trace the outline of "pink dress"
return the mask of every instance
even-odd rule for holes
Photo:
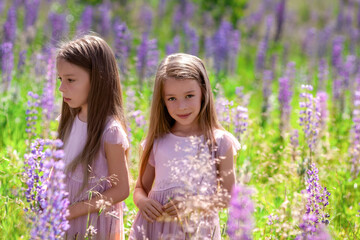
[[[115,144],[121,144],[125,150],[130,146],[127,137],[120,123],[109,117],[108,121],[105,128],[102,136],[101,145],[98,157],[93,163],[88,186],[79,193],[83,180],[83,168],[79,165],[74,172],[67,174],[66,179],[67,190],[69,193],[69,198],[70,204],[89,199],[90,193],[92,191],[92,198],[96,197],[96,192],[101,193],[110,188],[110,185],[104,178],[108,177],[108,172],[107,161],[105,157],[104,142]],[[100,214],[96,213],[89,214],[89,221],[88,214],[69,221],[70,228],[66,233],[66,239],[84,239],[87,228],[90,226],[96,230],[96,234],[90,239],[124,239],[123,216],[122,203],[118,203],[112,206],[110,210]],[[81,152],[84,147],[87,135],[87,124],[79,120],[78,115],[74,120],[70,135],[65,143],[64,148],[65,155],[64,159],[66,166]]]
[[[221,159],[231,147],[234,155],[241,146],[234,136],[226,131],[220,130],[215,130],[214,133],[217,144],[217,151],[211,157],[208,146],[203,143],[203,136],[199,137],[180,137],[170,133],[154,141],[154,145],[149,160],[149,164],[155,168],[155,177],[153,186],[149,194],[149,198],[153,199],[164,205],[171,199],[177,196],[182,196],[186,199],[189,196],[211,196],[215,194],[217,190],[217,186],[216,165],[212,159]],[[147,221],[139,211],[132,226],[129,239],[133,240],[158,239],[221,239],[218,212],[214,212],[205,216],[203,211],[200,214],[192,213],[189,218],[183,219],[181,223],[175,220],[170,220],[158,219],[152,223]]]

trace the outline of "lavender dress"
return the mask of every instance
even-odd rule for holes
[[[206,196],[211,196],[215,194],[217,190],[217,185],[216,166],[210,154],[207,145],[203,144],[203,136],[199,137],[180,137],[170,133],[159,139],[155,140],[153,149],[150,155],[149,164],[155,168],[155,181],[149,194],[149,198],[156,200],[162,205],[166,204],[169,200],[179,196],[197,196],[201,195]],[[203,212],[199,214],[194,214],[179,221],[179,219],[159,218],[152,223],[147,221],[139,211],[132,226],[129,240],[160,239],[221,239],[219,220],[218,213],[214,212],[206,215]],[[216,153],[216,158],[221,159],[231,147],[234,154],[241,146],[234,136],[227,132],[222,130],[215,130],[214,133],[218,147]]]
[[[108,121],[102,136],[101,145],[98,157],[93,164],[88,186],[79,193],[83,180],[83,169],[80,165],[73,173],[67,173],[66,180],[67,190],[69,193],[69,198],[70,204],[89,199],[91,192],[94,199],[97,193],[102,193],[111,187],[109,183],[104,178],[108,177],[108,172],[107,161],[105,157],[104,142],[115,144],[121,144],[125,150],[130,146],[127,137],[120,123],[109,117]],[[122,203],[118,203],[112,206],[110,210],[100,214],[96,213],[85,215],[69,221],[70,228],[66,233],[66,239],[83,239],[89,226],[96,230],[96,234],[93,235],[91,239],[124,239],[123,218]],[[87,135],[87,124],[79,120],[78,115],[74,121],[69,137],[65,143],[64,149],[65,155],[64,161],[67,166],[81,151],[84,147]]]

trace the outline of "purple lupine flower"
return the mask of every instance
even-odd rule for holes
[[[68,221],[66,219],[68,212],[69,201],[67,198],[68,194],[65,190],[66,187],[64,182],[65,178],[64,169],[65,164],[62,160],[64,155],[63,150],[56,150],[56,146],[59,145],[58,140],[54,141],[49,140],[37,139],[31,145],[31,152],[25,155],[26,162],[25,163],[25,172],[24,174],[28,188],[26,195],[28,202],[30,202],[30,208],[32,211],[28,213],[28,216],[33,223],[33,227],[31,233],[32,239],[59,239],[64,237],[65,232],[69,227]]]
[[[128,59],[130,54],[131,46],[132,36],[126,24],[127,23],[122,22],[118,19],[116,19],[114,25],[114,46],[115,56],[118,61],[119,67],[121,71],[121,73],[125,76],[127,76],[128,72]]]
[[[351,137],[350,142],[349,155],[351,159],[351,172],[355,178],[357,177],[360,171],[360,91],[356,90],[354,94],[354,100],[353,104],[354,106],[353,115],[352,117],[353,123],[350,136]]]
[[[261,71],[261,73],[265,66],[266,54],[268,47],[269,38],[272,22],[273,24],[273,20],[272,16],[268,16],[266,19],[266,32],[263,39],[260,41],[258,47],[256,57],[256,71]]]
[[[295,240],[330,240],[332,239],[331,236],[327,230],[326,226],[323,225],[325,224],[320,224],[318,228],[317,228],[314,233],[313,231],[311,235],[307,235],[303,236],[303,235],[296,236]]]
[[[136,68],[138,73],[140,84],[141,87],[145,78],[147,78],[151,76],[155,73],[157,64],[158,64],[159,53],[157,49],[157,40],[155,39],[148,39],[148,35],[145,31],[142,36],[142,40],[140,45],[137,49],[137,59]]]
[[[33,239],[58,239],[64,236],[64,232],[69,228],[67,219],[66,221],[67,208],[69,204],[65,190],[64,180],[65,176],[63,172],[64,165],[62,158],[64,155],[62,150],[56,150],[56,147],[61,145],[58,139],[54,141],[50,140],[37,139],[31,143],[29,153],[24,155],[25,161],[24,178],[28,188],[25,193],[26,198],[30,207],[25,209],[29,218],[33,223],[33,227],[31,233]]]
[[[343,65],[339,70],[339,74],[343,77],[343,84],[345,89],[347,89],[349,87],[350,83],[350,77],[355,73],[357,65],[357,60],[356,56],[352,55],[348,55],[347,54],[346,59]]]
[[[55,68],[56,70],[54,58],[52,54],[50,54],[48,60],[47,72],[46,81],[43,91],[42,99],[41,100],[41,104],[43,112],[43,114],[45,117],[46,122],[49,122],[51,119],[51,114],[53,113],[54,105],[55,92],[56,82],[56,75]]]
[[[23,3],[25,3],[25,17],[24,21],[25,27],[26,29],[34,25],[38,17],[39,8],[40,4],[40,0],[27,0]]]
[[[29,208],[25,208],[25,211],[39,212],[41,209],[41,205],[44,188],[43,189],[40,182],[41,176],[42,171],[43,173],[43,162],[45,158],[44,146],[45,142],[43,139],[36,139],[30,145],[30,152],[24,155],[25,162],[24,167],[24,174],[25,183],[27,184],[27,188],[25,192],[25,196],[29,204]]]
[[[66,20],[66,15],[64,14],[59,14],[52,12],[50,12],[48,17],[52,27],[51,39],[51,43],[55,45],[67,32],[68,30],[68,24]]]
[[[23,73],[26,60],[26,56],[27,52],[26,50],[22,50],[19,52],[18,63],[17,68],[19,73]]]
[[[231,113],[230,108],[233,104],[233,102],[232,101],[228,101],[226,98],[220,97],[216,99],[215,106],[218,118],[221,123],[229,128],[231,123],[231,119],[230,115]]]
[[[286,1],[284,0],[279,0],[281,1],[277,4],[276,11],[276,27],[275,41],[278,41],[280,39],[283,27],[284,20],[285,16],[285,5]]]
[[[13,6],[11,6],[8,11],[7,19],[3,26],[3,42],[9,42],[14,43],[15,39],[16,39],[17,21],[17,17],[15,5]]]
[[[166,54],[168,55],[179,52],[180,48],[180,38],[177,34],[174,38],[172,43],[171,44],[167,44],[166,47]]]
[[[153,16],[152,9],[148,6],[142,6],[142,7],[139,14],[139,21],[141,28],[142,26],[143,32],[149,33],[151,30],[152,26]]]
[[[102,36],[108,36],[109,33],[111,29],[111,5],[109,2],[105,2],[99,5],[100,18],[100,25],[101,27],[99,32],[100,32]]]
[[[308,56],[314,56],[315,52],[314,46],[316,34],[316,29],[312,27],[313,28],[308,29],[307,33],[304,40],[303,39],[302,50]]]
[[[318,89],[324,91],[326,86],[326,82],[328,78],[328,66],[325,58],[321,58],[323,59],[320,59],[318,67]]]
[[[321,31],[320,30],[318,34],[317,49],[317,53],[319,58],[324,58],[327,52],[328,45],[331,38],[332,33],[333,29],[331,26],[328,26],[324,27]]]
[[[173,29],[178,30],[184,26],[186,22],[190,20],[193,16],[195,11],[194,4],[187,0],[181,0],[179,4],[174,11],[173,18],[173,24],[172,22]]]
[[[215,33],[212,38],[208,38],[205,43],[207,56],[213,56],[214,60],[214,66],[217,73],[221,71],[233,70],[234,66],[233,64],[236,62],[236,57],[238,53],[240,46],[240,34],[237,30],[233,29],[232,25],[226,21],[222,21],[218,29]]]
[[[326,92],[322,91],[319,91],[316,96],[318,100],[320,117],[320,124],[319,128],[321,132],[325,130],[326,126],[326,122],[328,117],[327,100],[328,97]]]
[[[1,45],[2,61],[1,60],[2,68],[2,82],[4,86],[5,91],[7,90],[10,85],[12,79],[12,75],[14,64],[13,45],[13,43],[11,42],[6,42]]]
[[[235,128],[234,132],[240,142],[241,142],[243,134],[244,134],[247,129],[248,125],[248,110],[246,107],[238,106],[234,109],[233,110],[234,114],[232,115],[234,116],[233,119]]]
[[[272,214],[268,215],[268,220],[267,224],[269,225],[273,225],[275,221],[278,221],[279,219],[278,215],[277,215]]]
[[[198,55],[199,51],[199,37],[197,34],[196,30],[190,26],[188,22],[187,22],[184,27],[185,37],[186,37],[185,46],[185,52],[195,56]]]
[[[278,98],[280,106],[281,119],[280,126],[280,130],[282,134],[287,131],[289,123],[291,110],[291,103],[292,93],[291,88],[290,81],[289,77],[282,77],[280,78],[279,79],[279,93]]]
[[[313,87],[310,85],[302,85],[302,89],[306,92],[300,94],[301,101],[299,104],[301,109],[299,118],[300,122],[300,126],[302,126],[308,146],[310,150],[310,153],[314,153],[316,146],[319,133],[320,129],[320,120],[321,116],[319,104],[319,98],[314,98],[312,94],[309,92],[313,90]]]
[[[229,213],[227,225],[227,232],[231,240],[240,239],[247,240],[252,238],[252,230],[254,227],[254,218],[253,220],[254,205],[251,196],[253,194],[253,190],[245,186],[239,185],[234,185],[232,190],[230,203],[229,206]]]
[[[221,70],[226,70],[226,66],[228,58],[228,52],[229,54],[228,47],[228,40],[229,34],[232,30],[231,24],[230,23],[226,21],[222,21],[221,24],[216,32],[213,37],[213,44],[214,54],[213,52],[214,59],[215,69],[218,73]]]
[[[344,6],[343,1],[339,1],[338,15],[337,17],[336,26],[336,30],[339,32],[342,28],[342,26],[344,22]]]
[[[85,33],[91,30],[92,24],[93,12],[93,8],[90,6],[86,6],[83,12],[82,13],[80,21],[78,24],[77,28],[77,32],[80,33]]]
[[[136,110],[131,113],[131,118],[135,120],[136,126],[141,128],[145,126],[146,125],[146,121],[144,116],[141,110]]]
[[[28,135],[29,139],[30,139],[35,136],[36,136],[35,129],[36,131],[35,125],[38,118],[38,109],[40,105],[40,102],[39,95],[34,93],[30,91],[29,93],[28,91],[28,95],[31,99],[27,102],[28,107],[26,111],[26,122],[27,122],[26,126],[27,126],[26,130],[25,130]]]
[[[332,57],[331,62],[333,67],[335,71],[335,73],[337,72],[340,67],[341,69],[342,62],[342,58],[343,44],[344,40],[342,36],[337,36],[339,37],[335,37],[333,41],[332,53]]]
[[[320,228],[321,230],[320,223],[328,225],[329,221],[328,218],[330,217],[328,213],[326,213],[325,209],[328,204],[329,206],[329,196],[332,195],[328,191],[326,187],[322,187],[319,182],[318,170],[313,162],[307,172],[306,183],[306,190],[302,191],[303,194],[306,194],[307,197],[306,210],[304,215],[302,221],[299,226],[302,231],[301,237],[297,239],[310,239],[306,237],[314,235]],[[304,237],[306,238],[300,238]]]

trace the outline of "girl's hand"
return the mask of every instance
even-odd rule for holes
[[[183,203],[184,202],[177,199],[170,199],[168,203],[163,206],[163,208],[164,212],[171,216],[178,216],[181,206],[182,208]]]
[[[75,218],[74,215],[77,215],[74,213],[78,210],[79,206],[79,202],[77,202],[69,206],[67,210],[68,210],[68,215],[66,217],[67,220],[71,220]]]
[[[161,204],[155,200],[147,198],[145,198],[137,203],[140,211],[143,216],[147,221],[152,222],[157,219],[157,217],[161,216],[163,212]]]

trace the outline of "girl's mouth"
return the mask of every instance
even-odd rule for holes
[[[64,98],[64,102],[67,102],[71,100],[70,98],[65,98],[64,96],[63,100]]]
[[[177,114],[178,117],[184,119],[191,115],[191,113],[186,114],[178,115]]]

